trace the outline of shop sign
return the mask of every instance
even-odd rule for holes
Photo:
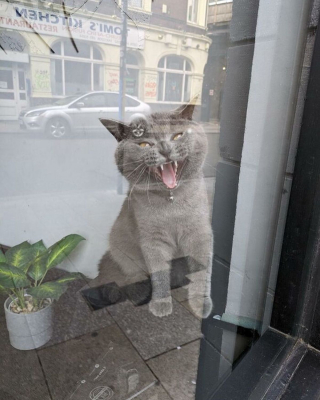
[[[74,39],[78,39],[104,43],[118,46],[120,45],[122,29],[120,25],[115,24],[104,21],[76,15],[68,16],[58,12],[53,12],[50,10],[41,10],[12,3],[8,5],[7,9],[2,11],[0,17],[0,27],[10,29],[14,29],[29,32],[35,32],[38,34],[50,35],[69,38],[71,33]],[[128,47],[144,49],[144,31],[135,27],[128,27],[128,34],[127,43]]]
[[[157,96],[157,75],[152,75],[147,74],[145,77],[144,90],[144,98],[147,99],[151,100],[155,100]]]

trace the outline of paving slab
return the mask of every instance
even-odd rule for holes
[[[48,348],[42,349],[38,352],[52,396],[52,400],[70,400],[97,399],[127,400],[137,393],[154,384],[156,379],[125,336],[115,324],[95,332]]]
[[[161,318],[155,316],[149,312],[148,305],[136,307],[129,301],[108,307],[109,312],[129,339],[144,360],[147,360],[169,350],[190,342],[201,337],[200,322],[188,311],[176,301],[173,298],[173,311],[171,315]]]
[[[154,385],[146,390],[144,391],[136,397],[133,399],[138,400],[172,400],[171,398],[164,389],[161,384],[157,383],[159,384]]]
[[[4,316],[0,315],[0,322],[0,400],[51,400],[46,384],[36,351],[22,351],[14,349],[10,344]],[[1,296],[1,306],[4,300]]]
[[[148,365],[171,397],[175,400],[193,400],[195,396],[196,383],[198,364],[200,341],[198,340],[177,349],[152,359],[147,362]]]
[[[101,329],[114,323],[112,318],[106,308],[94,311],[89,306],[80,292],[86,287],[87,282],[84,280],[78,280],[73,282],[69,285],[68,289],[54,305],[53,324],[53,335],[51,339],[44,347],[51,346],[83,335]]]

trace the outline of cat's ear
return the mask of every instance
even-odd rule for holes
[[[193,115],[195,106],[198,98],[198,96],[196,96],[187,104],[185,104],[179,107],[178,109],[174,110],[174,114],[176,114],[180,116],[182,118],[188,120],[192,120]]]
[[[129,126],[121,122],[114,120],[108,119],[104,119],[100,118],[100,121],[104,126],[116,139],[119,142],[125,139],[128,135],[130,129]]]

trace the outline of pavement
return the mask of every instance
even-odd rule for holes
[[[54,306],[53,335],[50,341],[40,349],[27,351],[20,351],[11,347],[7,333],[3,308],[0,308],[0,398],[8,400],[69,400],[100,399],[129,400],[133,398],[143,400],[193,400],[195,394],[199,348],[201,335],[200,328],[201,322],[184,305],[186,298],[181,295],[181,288],[173,290],[173,312],[170,316],[162,318],[154,317],[148,310],[148,305],[136,306],[129,300],[94,311],[83,297],[82,291],[93,283],[88,280],[80,280],[72,283],[67,291]],[[65,272],[58,270],[52,270],[48,280],[63,276]],[[119,271],[112,271],[111,277],[119,276]]]

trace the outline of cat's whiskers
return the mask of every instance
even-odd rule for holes
[[[128,199],[130,203],[131,200],[131,196],[134,189],[134,188],[142,176],[145,171],[147,167],[148,166],[144,166],[144,167],[140,172],[138,178],[134,184],[129,194]]]
[[[120,164],[122,165],[120,166],[130,165],[131,164],[135,164],[143,161],[143,158],[139,159],[139,160],[127,163]]]
[[[142,161],[136,168],[132,171],[131,172],[128,176],[126,176],[127,179],[140,167],[144,165]]]

